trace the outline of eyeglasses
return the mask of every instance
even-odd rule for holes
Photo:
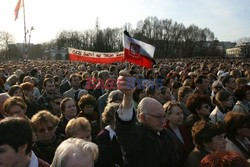
[[[144,113],[145,114],[151,116],[155,118],[160,122],[166,119],[166,114],[165,114],[162,116],[158,115],[160,116],[152,115],[154,114]]]
[[[52,126],[50,126],[46,128],[42,128],[37,131],[40,133],[45,133],[46,131],[47,128],[47,131],[51,132],[52,131],[56,128]]]

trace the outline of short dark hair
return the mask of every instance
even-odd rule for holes
[[[208,77],[204,75],[201,75],[197,76],[194,80],[195,86],[197,86],[197,84],[202,84],[204,79],[208,79]]]
[[[0,141],[0,145],[6,145],[4,144],[11,146],[17,153],[19,147],[27,143],[26,154],[29,154],[31,150],[32,146],[32,128],[29,121],[23,118],[12,117],[8,117],[0,121],[0,135],[1,133]]]
[[[81,95],[80,101],[79,99],[78,105],[81,110],[83,109],[85,105],[91,105],[95,106],[97,103],[95,97],[91,95],[87,94],[82,96]]]
[[[203,120],[198,121],[194,124],[192,128],[192,132],[193,142],[197,148],[203,148],[203,150],[205,146],[204,144],[211,142],[213,137],[217,136],[218,135],[222,135],[224,132],[224,127],[222,123],[219,123],[213,124],[210,122],[206,120],[202,119]]]
[[[201,104],[209,104],[210,106],[211,101],[210,103],[210,98],[206,95],[197,93],[195,94],[191,94],[188,98],[186,104],[189,111],[193,114],[197,115],[197,113],[196,109],[201,109],[199,108],[203,105]]]
[[[237,100],[242,101],[246,96],[247,91],[249,91],[250,89],[250,85],[244,85],[237,87],[234,91],[234,95]]]

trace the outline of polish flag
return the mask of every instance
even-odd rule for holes
[[[19,9],[23,7],[24,5],[23,0],[18,0],[18,1],[15,8],[14,13],[15,17],[15,21],[18,17]]]
[[[152,68],[153,64],[154,64],[153,55],[154,55],[155,47],[151,45],[141,41],[135,39],[129,36],[127,32],[125,30],[124,35],[124,39],[123,43],[124,47],[124,59],[134,64],[136,64],[140,66],[148,68]]]

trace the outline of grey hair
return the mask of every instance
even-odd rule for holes
[[[82,139],[76,138],[70,138],[64,141],[57,147],[53,161],[51,165],[51,167],[63,167],[63,164],[71,158],[75,159],[76,158],[80,155],[81,156],[86,156],[90,154],[92,156],[93,160],[93,161],[97,160],[98,154],[98,149],[97,145],[91,142],[86,141]]]
[[[147,108],[148,105],[147,104],[153,101],[156,101],[158,104],[159,102],[153,98],[149,97],[144,97],[146,98],[143,98],[140,102],[137,107],[137,118],[139,122],[141,122],[140,118],[140,114],[143,113],[148,113],[148,108],[147,110],[148,106]]]

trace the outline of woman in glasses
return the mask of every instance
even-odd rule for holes
[[[168,101],[163,107],[165,111],[166,115],[167,121],[165,125],[166,128],[173,132],[179,141],[182,145],[182,148],[184,153],[184,157],[185,159],[190,152],[191,152],[194,147],[192,140],[192,137],[187,128],[182,125],[184,117],[183,111],[180,103],[173,101]]]
[[[224,118],[227,112],[232,108],[233,104],[233,99],[230,93],[224,90],[220,91],[212,98],[213,105],[214,103],[216,106],[214,110],[211,113],[209,117],[210,117],[212,123],[215,123],[219,121],[222,122],[224,121]]]
[[[192,128],[192,132],[193,142],[195,144],[195,148],[193,150],[188,156],[184,164],[185,167],[199,167],[200,165],[201,160],[207,155],[214,152],[219,151],[224,151],[226,147],[226,142],[225,138],[224,129],[222,125],[220,124],[213,124],[210,122],[206,120],[201,120],[197,122],[196,122]]]
[[[56,149],[65,138],[64,136],[60,134],[56,134],[56,129],[59,122],[59,119],[55,116],[53,115],[49,112],[45,110],[41,111],[40,111],[32,117],[31,121],[34,132],[35,133],[37,137],[37,141],[33,144],[32,149],[38,157],[44,160],[49,163],[51,163],[53,159],[54,155]]]

